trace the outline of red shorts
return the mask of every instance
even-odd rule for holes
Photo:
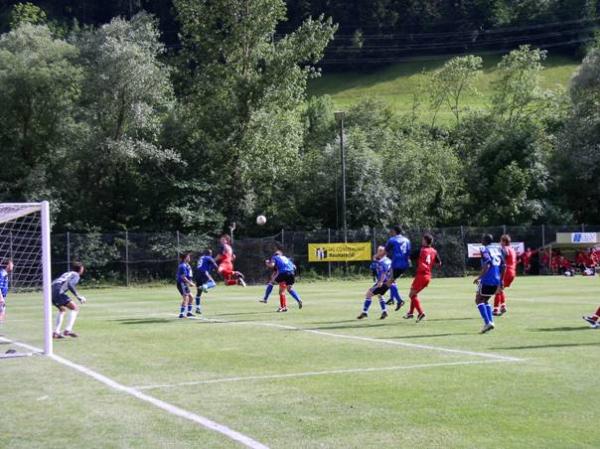
[[[234,269],[233,264],[233,263],[229,261],[225,261],[220,264],[219,263],[218,271],[225,279],[230,278],[233,274]]]
[[[506,271],[504,275],[503,281],[504,285],[505,288],[510,287],[512,283],[516,277],[516,272],[512,271]]]
[[[411,286],[411,289],[418,293],[427,287],[430,282],[432,276],[416,275],[414,279]]]

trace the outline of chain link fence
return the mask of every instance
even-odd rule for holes
[[[87,266],[87,281],[126,285],[153,282],[166,282],[174,279],[179,255],[183,252],[192,252],[195,256],[207,248],[218,250],[217,238],[204,234],[186,234],[178,232],[144,233],[121,232],[117,233],[70,233],[52,235],[52,262],[54,275],[68,269],[72,260],[80,260]],[[311,231],[292,231],[282,230],[276,234],[259,238],[235,237],[233,247],[236,255],[235,268],[245,274],[248,283],[264,283],[270,275],[264,264],[264,260],[271,256],[278,244],[282,244],[286,254],[297,264],[299,276],[317,278],[370,275],[369,262],[327,263],[308,263],[308,243],[328,243],[345,242],[342,230],[323,229]],[[535,250],[544,247],[555,240],[556,232],[600,232],[600,225],[542,225],[536,226],[451,227],[430,229],[414,228],[405,231],[413,244],[413,249],[418,249],[423,233],[430,232],[434,237],[434,245],[444,263],[442,268],[435,271],[434,275],[442,277],[457,277],[479,268],[479,260],[467,258],[467,244],[479,242],[483,233],[491,233],[496,240],[504,233],[510,234],[514,242],[518,241]],[[374,251],[377,245],[385,244],[388,238],[387,229],[364,228],[359,230],[347,230],[347,242],[371,242]],[[532,273],[543,274],[547,272],[534,255]]]

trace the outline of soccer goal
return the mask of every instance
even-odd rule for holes
[[[15,294],[26,293],[34,294],[41,293],[40,309],[43,305],[43,341],[43,354],[52,355],[52,338],[51,275],[50,234],[49,203],[45,201],[40,203],[0,203],[0,268],[4,270],[11,260],[13,267],[11,272],[5,271],[4,276],[8,275],[8,282],[7,309],[10,310],[10,301],[19,299],[10,297]],[[24,343],[19,346],[30,349],[29,353],[18,353],[13,350],[0,356],[13,357],[17,354],[28,355],[36,349]],[[4,344],[12,341],[8,338],[1,337]]]

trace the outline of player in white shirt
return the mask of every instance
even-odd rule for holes
[[[72,263],[72,270],[63,274],[52,282],[52,303],[59,310],[56,319],[56,326],[53,333],[53,338],[57,339],[61,339],[65,337],[79,337],[72,331],[79,311],[78,305],[71,299],[67,293],[68,290],[78,299],[81,304],[86,303],[86,298],[77,292],[76,287],[85,270],[83,265],[79,262]],[[65,314],[68,308],[70,311],[68,322],[63,332],[61,330]]]

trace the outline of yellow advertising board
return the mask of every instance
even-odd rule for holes
[[[308,262],[337,262],[360,261],[370,261],[372,258],[372,248],[370,242],[357,242],[352,243],[308,243]]]

